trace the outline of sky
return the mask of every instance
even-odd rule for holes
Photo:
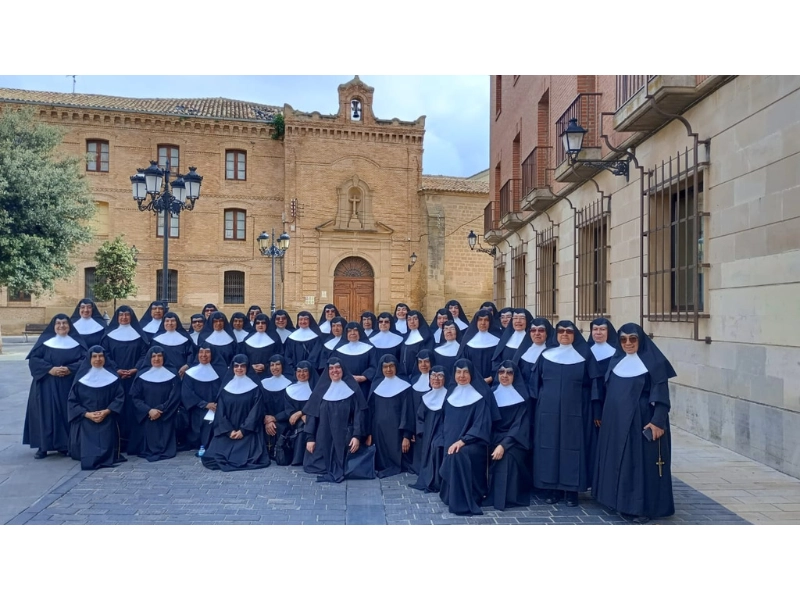
[[[413,121],[423,115],[427,116],[423,150],[423,173],[433,175],[469,176],[489,168],[489,75],[440,76],[366,75],[359,73],[360,80],[374,88],[373,111],[377,118]],[[286,104],[305,112],[318,111],[324,115],[338,112],[338,85],[352,79],[354,74],[339,75],[215,76],[76,76],[75,91],[81,93],[147,98],[168,97],[173,98],[222,97],[279,106]],[[73,79],[69,76],[0,75],[0,87],[68,93],[72,91]]]

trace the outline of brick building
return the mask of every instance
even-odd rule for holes
[[[499,304],[521,305],[552,320],[573,319],[588,336],[588,321],[603,315],[619,326],[627,322],[640,323],[670,359],[678,374],[671,384],[673,422],[701,436],[796,477],[800,475],[800,147],[800,77],[736,76],[508,76],[491,77],[490,152],[490,201],[484,213],[484,240],[497,247],[494,297]],[[578,162],[569,161],[560,137],[573,117],[586,132]],[[589,160],[622,161],[629,177],[580,162]]]
[[[140,214],[131,196],[130,176],[156,158],[163,167],[169,158],[173,174],[194,166],[204,179],[195,209],[172,218],[169,229],[170,304],[184,319],[211,301],[228,314],[255,304],[269,310],[271,260],[260,255],[256,238],[262,230],[286,231],[292,238],[285,258],[276,261],[276,305],[293,312],[306,308],[318,316],[324,303],[334,302],[350,318],[365,310],[391,310],[401,300],[431,315],[451,296],[460,298],[469,311],[491,296],[491,262],[470,257],[465,235],[445,235],[480,220],[489,192],[487,179],[424,177],[422,162],[425,116],[412,121],[378,118],[372,111],[373,90],[357,77],[338,87],[339,111],[332,115],[220,98],[180,99],[144,99],[0,89],[0,111],[31,105],[40,119],[65,128],[64,150],[88,156],[86,171],[96,200],[95,243],[84,247],[75,259],[76,277],[58,284],[54,297],[34,298],[0,289],[0,321],[6,334],[18,332],[26,322],[45,322],[58,311],[72,311],[77,300],[92,293],[96,247],[121,233],[139,251],[137,266],[138,295],[126,301],[139,310],[161,295],[163,221],[150,212]],[[284,139],[273,139],[273,119],[281,112],[285,119]],[[419,259],[409,270],[412,253]]]

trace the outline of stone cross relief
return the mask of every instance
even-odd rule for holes
[[[348,221],[347,228],[363,228],[363,224],[359,216],[359,204],[361,201],[361,192],[356,188],[350,190],[349,201],[351,204],[351,212]]]

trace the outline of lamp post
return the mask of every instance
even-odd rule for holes
[[[290,236],[284,231],[277,240],[277,246],[275,242],[275,231],[273,227],[271,241],[270,243],[270,235],[264,231],[257,237],[260,252],[263,256],[271,258],[272,265],[271,274],[271,303],[270,308],[271,312],[271,316],[274,315],[276,309],[275,300],[275,258],[283,258],[289,246],[290,240]]]
[[[416,262],[418,258],[414,251],[412,253],[409,258],[410,262],[407,266],[409,272]]]
[[[471,250],[473,251],[478,250],[476,251],[482,252],[494,257],[496,254],[496,247],[492,247],[491,250],[484,248],[479,244],[476,249],[476,244],[478,241],[478,237],[472,229],[467,237],[468,237],[468,243]]]
[[[564,150],[570,165],[584,165],[588,167],[607,170],[618,176],[625,176],[627,182],[629,177],[629,160],[585,160],[577,158],[582,149],[583,140],[587,130],[579,125],[576,118],[569,119],[568,126],[561,135]]]
[[[163,215],[164,231],[162,278],[162,299],[167,304],[169,297],[168,247],[171,225],[171,216],[180,214],[182,210],[193,210],[196,201],[199,197],[201,184],[203,177],[196,173],[196,167],[189,167],[190,172],[186,175],[177,174],[177,179],[170,184],[170,162],[166,161],[166,169],[162,171],[158,166],[156,161],[151,160],[148,169],[137,169],[137,174],[130,177],[133,197],[137,204],[139,210],[143,212],[148,211]]]

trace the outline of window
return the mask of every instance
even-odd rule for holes
[[[608,274],[608,229],[609,213],[603,211],[603,200],[601,199],[577,212],[576,219],[576,274],[577,318],[581,320],[591,320],[603,316],[607,316],[609,279]]]
[[[171,214],[170,223],[170,232],[169,234],[170,238],[179,238],[179,222],[180,214]],[[157,215],[157,237],[163,237],[164,233],[164,212],[159,212]]]
[[[558,237],[554,235],[552,227],[537,233],[537,306],[536,315],[553,320],[557,318],[557,270],[558,264],[557,257]]]
[[[85,281],[84,292],[84,297],[95,301],[94,291],[94,287],[96,282],[96,267],[89,267],[84,269],[84,277]]]
[[[246,152],[235,150],[228,150],[226,153],[226,179],[231,180],[246,180]]]
[[[179,173],[179,146],[173,145],[158,145],[158,164],[159,168],[166,171],[167,169],[167,161],[169,161],[169,170],[172,175]]]
[[[500,265],[495,267],[494,271],[495,275],[494,286],[494,296],[496,304],[499,308],[506,306],[505,281],[505,264]]]
[[[693,187],[671,194],[670,209],[671,251],[670,255],[671,287],[671,310],[680,312],[682,310],[686,311],[695,309],[695,287],[698,292],[698,310],[703,311],[703,299],[702,274],[697,271],[698,253],[702,262],[701,248],[703,241],[702,222],[696,217],[698,197],[702,192],[702,179],[699,180],[699,194],[694,193]]]
[[[8,302],[31,302],[31,294],[28,292],[14,289],[10,287],[7,290],[7,298]]]
[[[224,213],[225,224],[224,239],[229,240],[246,240],[245,228],[246,211],[237,209],[226,209]]]
[[[224,274],[224,304],[245,304],[245,274],[241,271],[226,271]]]
[[[86,170],[92,172],[109,172],[109,146],[108,141],[102,140],[87,140],[87,165]]]
[[[502,95],[502,75],[495,75],[495,112],[497,117],[501,113]]]
[[[169,269],[168,274],[168,297],[165,301],[172,303],[178,303],[178,274],[177,270]],[[163,291],[162,293],[163,283],[163,270],[159,269],[156,273],[156,284],[155,297],[163,301]]]
[[[523,249],[512,248],[512,267],[511,288],[512,292],[511,297],[511,306],[515,308],[526,308],[526,263],[527,255]]]

